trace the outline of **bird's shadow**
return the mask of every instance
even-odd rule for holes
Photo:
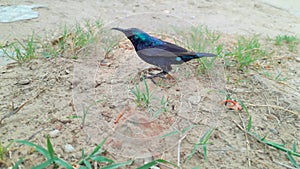
[[[155,85],[160,87],[163,88],[169,88],[175,85],[176,83],[176,79],[171,75],[167,72],[163,71],[159,68],[148,68],[138,72],[138,73],[131,81],[131,83],[136,84],[144,80],[145,79],[150,79]]]

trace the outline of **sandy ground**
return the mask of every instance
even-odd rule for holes
[[[159,87],[148,81],[150,91],[154,91],[153,111],[139,108],[132,102],[133,98],[127,90],[136,88],[132,81],[138,71],[151,66],[138,59],[132,49],[118,47],[110,54],[112,65],[108,67],[99,66],[98,62],[104,58],[104,52],[100,42],[84,50],[78,60],[59,58],[34,60],[23,65],[13,64],[1,67],[0,113],[1,117],[10,112],[12,105],[17,106],[27,103],[18,114],[5,119],[0,126],[1,140],[4,146],[12,139],[23,139],[45,146],[45,136],[50,134],[56,153],[62,158],[70,162],[74,162],[80,159],[82,147],[89,153],[105,136],[109,137],[104,149],[107,150],[107,155],[117,161],[135,159],[136,163],[130,168],[136,168],[150,157],[166,159],[177,163],[177,142],[182,138],[181,156],[183,160],[187,158],[195,142],[210,128],[216,128],[208,148],[209,162],[204,162],[202,150],[188,162],[181,161],[184,168],[191,168],[198,165],[209,168],[284,168],[282,164],[291,165],[284,153],[259,143],[255,140],[247,137],[238,127],[247,122],[247,115],[225,110],[219,103],[226,97],[220,91],[226,91],[245,102],[253,116],[253,130],[262,136],[267,135],[270,140],[286,144],[290,149],[294,140],[299,140],[300,136],[299,112],[300,92],[299,61],[294,60],[300,54],[287,52],[287,49],[272,49],[275,58],[267,61],[275,71],[279,68],[288,79],[284,84],[271,80],[254,71],[247,74],[234,70],[225,70],[220,66],[200,77],[195,74],[193,63],[178,67],[172,74],[177,81],[164,87]],[[271,2],[259,1],[184,1],[151,1],[147,2],[119,1],[48,1],[40,0],[33,3],[47,6],[39,9],[40,17],[36,19],[12,23],[0,23],[0,42],[26,38],[33,32],[43,37],[62,28],[64,24],[71,25],[89,20],[102,19],[106,27],[137,27],[155,33],[163,32],[174,37],[169,27],[174,26],[184,29],[200,24],[224,34],[224,43],[233,44],[231,36],[260,34],[264,37],[269,36],[273,38],[277,35],[300,35],[300,17],[297,11],[297,3],[288,0],[285,6],[277,5],[278,1]],[[24,168],[41,163],[44,159],[38,154],[33,152],[26,146],[12,146],[12,158],[2,162],[3,168],[10,166],[20,157],[25,156]],[[186,135],[178,135],[164,138],[160,137],[174,130],[181,130],[192,125],[196,126]],[[163,107],[155,107],[163,97],[169,99],[166,112],[155,117],[155,112]],[[83,129],[80,120],[66,118],[75,115],[82,116],[82,112],[88,112]],[[1,5],[32,4],[32,1],[1,1]],[[121,111],[125,112],[124,119],[117,124],[113,123]],[[71,144],[76,151],[66,152],[66,144]],[[225,84],[225,77],[232,79]],[[138,85],[143,87],[144,83],[139,81]]]
[[[299,35],[300,29],[299,14],[292,13],[299,8],[299,3],[292,1],[285,1],[284,6],[275,2],[269,2],[261,0],[253,1],[249,1],[245,0],[241,1],[234,0],[225,2],[220,0],[218,1],[178,1],[175,3],[172,1],[144,1],[143,3],[136,1],[79,1],[81,0],[73,1],[69,0],[61,1],[53,1],[39,0],[34,3],[44,5],[47,7],[38,9],[40,13],[40,18],[28,21],[5,24],[1,24],[0,31],[0,36],[2,40],[10,39],[22,36],[30,35],[32,31],[39,34],[43,34],[47,30],[52,30],[65,24],[72,24],[86,20],[103,19],[104,23],[108,24],[121,18],[144,13],[151,13],[163,15],[168,14],[173,15],[193,24],[203,24],[214,30],[227,33],[249,34],[260,34],[274,36],[281,34],[295,34]],[[23,1],[13,0],[7,1],[3,0],[0,5],[27,4],[32,4],[32,1]],[[130,25],[133,27],[141,27],[148,22],[141,17]],[[184,21],[176,25],[186,24]],[[292,10],[289,13],[288,9]]]

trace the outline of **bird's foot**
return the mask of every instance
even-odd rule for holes
[[[149,79],[153,78],[154,75],[155,77],[155,73],[152,73],[156,71],[161,71],[161,69],[157,68],[147,68],[149,69],[145,69],[139,72],[138,73],[132,80],[131,82],[133,83],[139,81],[143,81],[145,79]]]
[[[137,83],[138,81],[142,81],[145,79],[149,79],[155,84],[164,88],[168,88],[172,86],[176,83],[176,79],[171,75],[167,72],[163,71],[160,70],[162,69],[156,68],[150,68],[143,70],[139,72],[131,82],[133,83]],[[157,71],[161,71],[159,72],[157,74]]]

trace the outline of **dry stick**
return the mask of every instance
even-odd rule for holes
[[[273,160],[271,160],[277,164],[289,169],[295,169],[295,168],[286,164],[284,164],[280,162]]]
[[[32,98],[27,100],[17,108],[14,110],[8,113],[1,118],[0,123],[1,124],[3,123],[1,122],[5,119],[10,117],[18,112],[27,104],[32,100],[36,98],[40,95],[40,93],[44,91],[44,89],[37,94],[37,95]]]
[[[246,143],[247,153],[248,166],[251,168],[251,162],[249,156],[249,151],[250,149],[248,136],[245,132]],[[242,118],[240,112],[239,115],[240,119],[242,122],[244,131],[246,129],[245,124]]]
[[[1,120],[0,121],[0,125],[4,119],[9,117],[15,114],[23,108],[30,100],[31,99],[27,100],[17,108],[14,110],[10,112],[3,116]]]
[[[28,139],[28,141],[32,139],[38,134],[42,131],[46,129],[45,128],[41,128],[41,129],[34,133],[29,137],[28,137],[27,141]]]
[[[180,161],[181,155],[180,157],[181,147],[181,143],[183,139],[188,135],[186,133],[184,136],[179,139],[178,144],[178,152],[177,156],[178,154],[177,162],[177,166],[180,166]]]
[[[293,151],[291,151],[285,148],[281,147],[276,147],[272,146],[273,145],[267,142],[264,142],[264,141],[251,134],[243,129],[237,122],[233,120],[234,123],[236,124],[238,128],[247,134],[248,134],[258,141],[259,142],[269,146],[271,146],[282,151],[289,153],[298,157],[300,157],[300,155]]]
[[[262,94],[266,101],[267,105],[269,105],[268,99],[267,98],[265,94]],[[278,117],[272,114],[275,118],[277,121],[279,125],[280,123],[280,121]],[[267,107],[268,111],[268,115],[269,113],[271,116],[271,112],[270,107]]]
[[[300,113],[287,109],[279,106],[273,105],[258,105],[247,103],[249,104],[245,104],[245,105],[257,107],[269,107],[277,109],[283,110],[287,112],[291,113],[295,115],[299,118],[300,118]]]

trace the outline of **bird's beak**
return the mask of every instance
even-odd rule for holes
[[[129,29],[115,28],[110,28],[113,30],[117,30],[125,34],[126,36],[127,37],[131,37],[133,35],[131,31]]]
[[[110,28],[113,30],[117,30],[123,32],[125,32],[125,29],[119,28]]]

